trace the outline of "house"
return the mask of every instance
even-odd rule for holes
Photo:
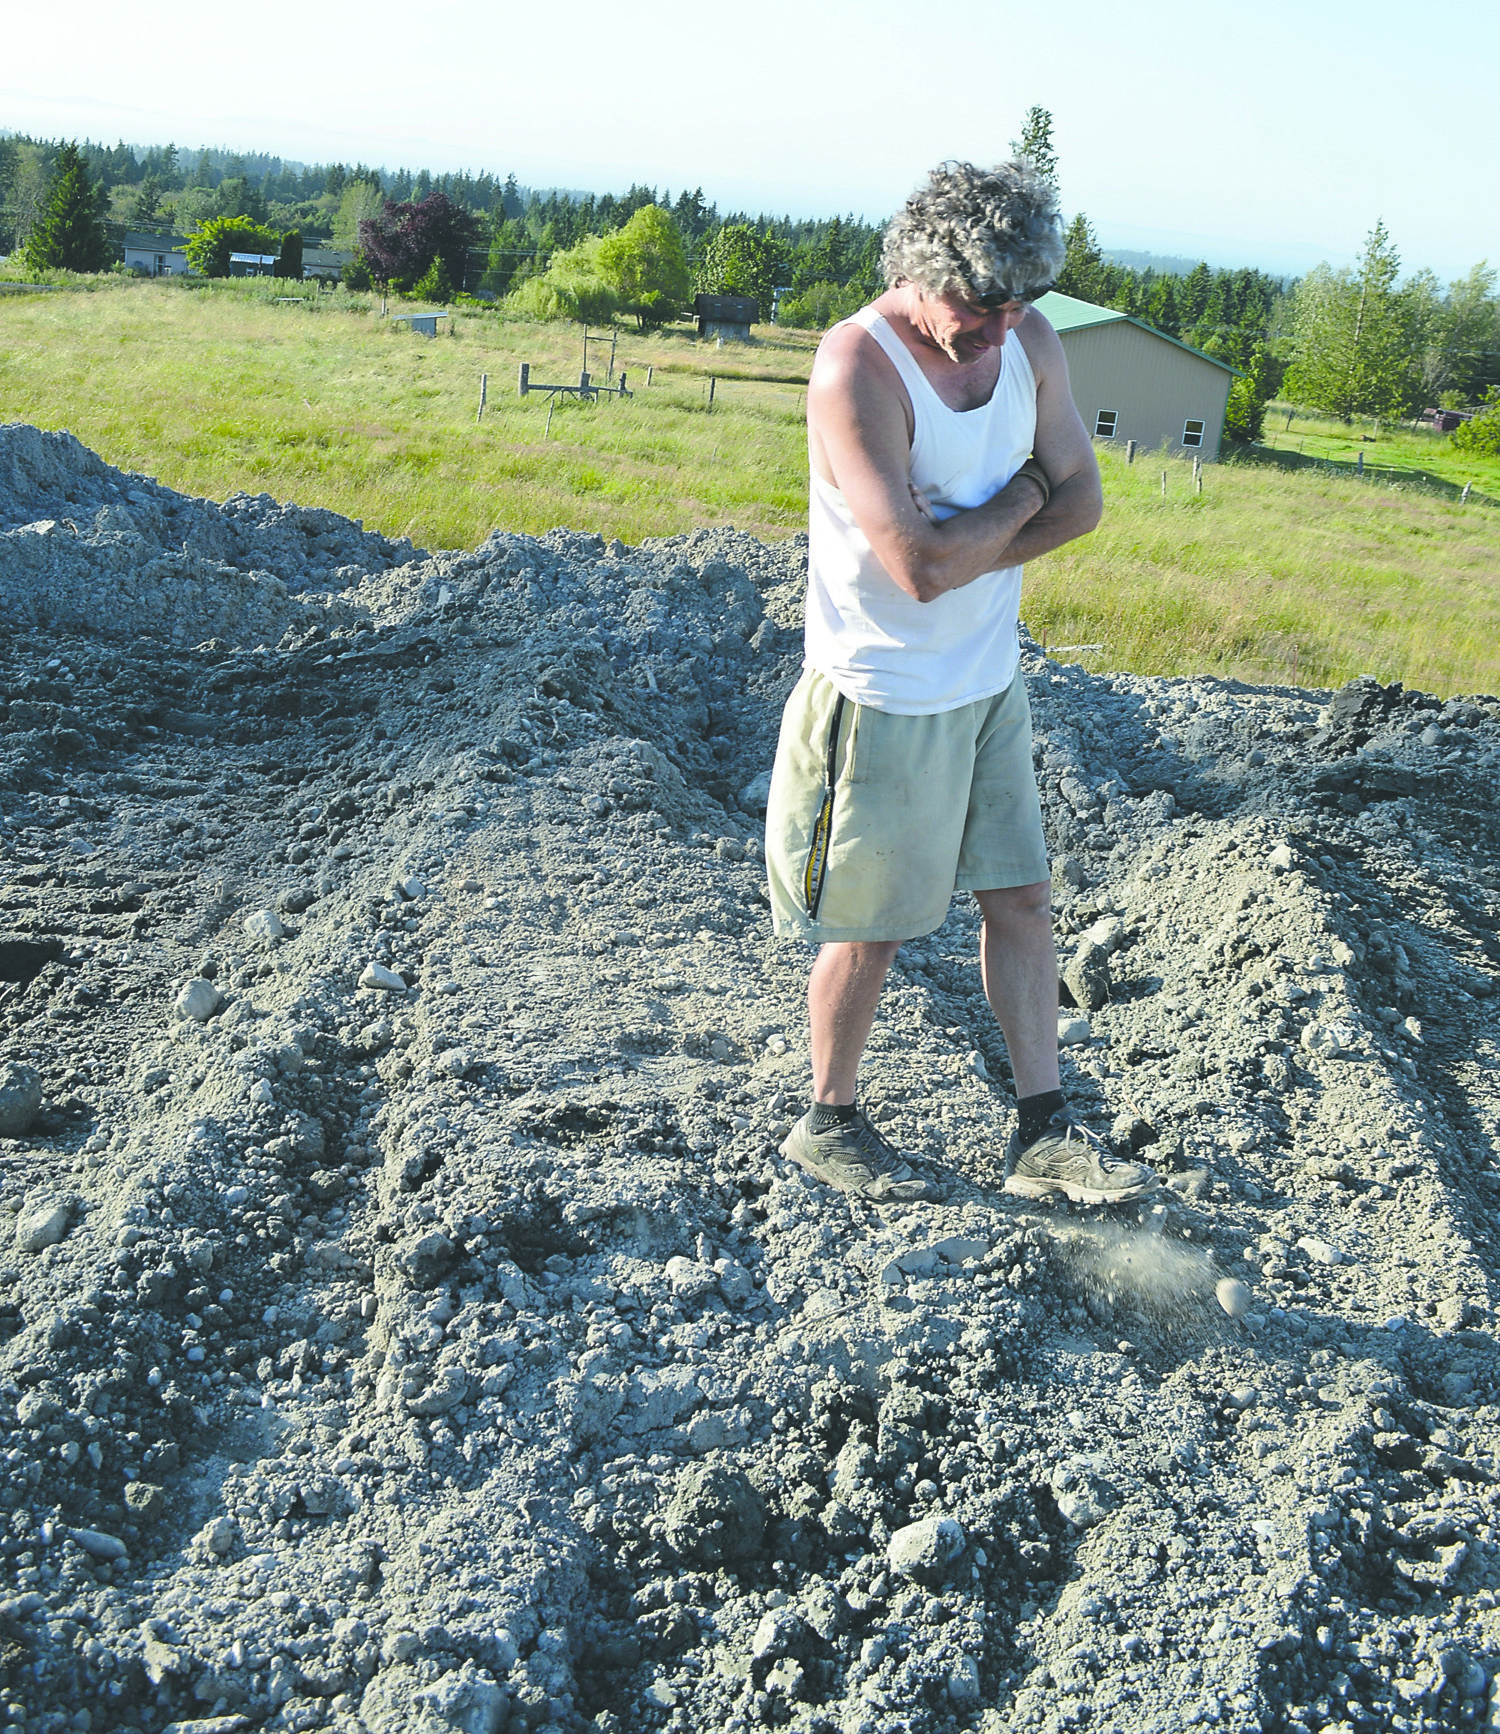
[[[126,230],[124,241],[124,263],[126,268],[149,276],[186,275],[189,270],[186,252],[186,239],[176,236]]]
[[[234,277],[253,277],[273,275],[277,255],[241,252],[231,252],[229,256],[229,276]]]
[[[1175,454],[1200,456],[1206,461],[1217,460],[1229,391],[1238,370],[1116,310],[1101,307],[1052,291],[1035,303],[1059,334],[1068,365],[1072,394],[1087,431],[1096,439],[1133,441],[1144,450],[1166,448]]]
[[[754,296],[700,294],[694,297],[694,310],[699,335],[744,341],[749,339],[751,326],[759,317],[759,304]]]
[[[303,251],[303,279],[315,278],[332,283],[338,282],[354,256],[353,250],[317,247],[305,245]]]

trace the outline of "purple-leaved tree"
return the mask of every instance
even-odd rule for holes
[[[476,244],[479,228],[472,214],[440,192],[433,192],[418,203],[399,203],[386,199],[380,216],[360,220],[359,247],[374,280],[399,290],[407,290],[423,277],[435,259],[441,259],[451,282],[457,287],[463,284],[468,250]]]

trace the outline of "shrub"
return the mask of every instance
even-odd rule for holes
[[[1453,448],[1479,455],[1500,456],[1500,386],[1492,386],[1487,390],[1483,408],[1480,413],[1457,427],[1451,435]]]
[[[434,304],[445,304],[453,298],[452,286],[442,257],[437,257],[411,291],[415,298]]]
[[[544,274],[526,280],[505,299],[506,309],[521,316],[539,320],[565,319],[595,324],[607,323],[619,309],[619,297],[600,271],[598,260],[600,238],[592,236],[571,249],[554,255]]]
[[[861,288],[854,285],[842,285],[828,281],[816,281],[796,294],[782,299],[777,314],[777,324],[808,330],[824,330],[855,312],[865,303],[866,297]]]
[[[346,288],[356,291],[370,291],[374,286],[374,279],[367,261],[361,252],[356,251],[353,257],[341,274],[341,280]]]

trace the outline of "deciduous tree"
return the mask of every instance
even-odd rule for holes
[[[1351,421],[1355,415],[1397,416],[1409,405],[1418,388],[1417,339],[1410,326],[1409,309],[1395,288],[1400,258],[1382,221],[1376,221],[1357,269],[1335,271],[1322,264],[1305,276],[1295,290],[1293,336],[1294,358],[1284,384],[1292,400]]]
[[[477,243],[478,223],[469,212],[438,191],[418,201],[402,204],[387,200],[380,216],[359,222],[359,248],[376,280],[404,291],[423,277],[435,258],[441,258],[452,284],[463,285],[469,249]]]
[[[600,240],[597,252],[599,272],[617,294],[622,310],[635,315],[642,330],[655,328],[676,317],[689,288],[689,273],[680,233],[670,213],[656,204],[639,207],[625,225]]]
[[[205,222],[188,238],[185,251],[190,269],[205,277],[222,278],[230,275],[230,255],[235,252],[277,255],[280,245],[280,237],[275,230],[234,217],[219,217]]]

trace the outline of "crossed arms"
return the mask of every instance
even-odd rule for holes
[[[824,478],[839,489],[876,556],[896,584],[919,602],[927,602],[998,568],[1020,564],[1092,531],[1102,514],[1102,497],[1094,451],[1072,400],[1061,345],[1050,324],[1033,309],[1007,339],[1024,344],[1037,381],[1037,417],[1033,452],[1051,482],[1051,496],[1044,506],[1041,486],[1020,474],[985,503],[937,522],[910,483],[911,409],[895,369],[873,338],[858,328],[845,326],[823,344],[809,385],[808,414],[812,461]]]

